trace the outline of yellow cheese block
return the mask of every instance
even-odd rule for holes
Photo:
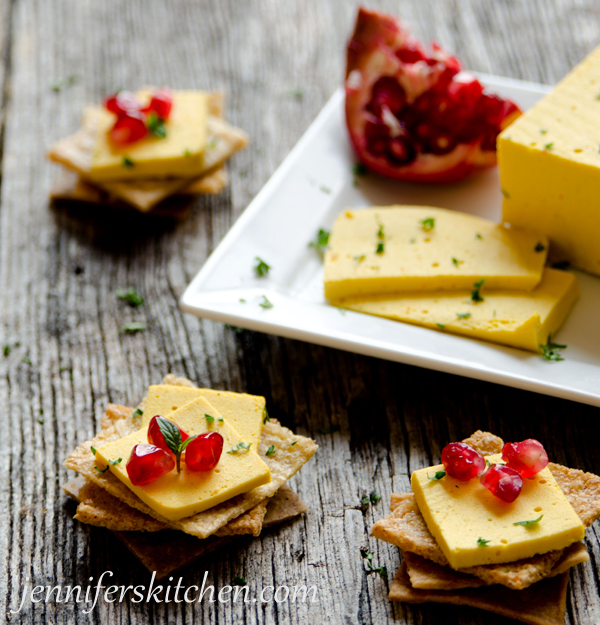
[[[207,133],[208,97],[206,93],[199,91],[174,91],[173,96],[173,107],[168,120],[165,125],[167,136],[161,139],[150,134],[141,140],[126,146],[115,146],[108,134],[116,119],[115,115],[103,109],[100,123],[98,128],[89,178],[93,181],[108,181],[126,179],[178,177],[193,177],[201,173]],[[137,92],[137,97],[142,102],[149,100],[151,92]]]
[[[473,303],[470,291],[373,295],[337,300],[333,303],[340,307],[356,311],[494,342],[532,351],[540,351],[540,345],[548,343],[548,337],[559,329],[578,297],[579,291],[576,276],[572,273],[546,268],[540,285],[532,291],[486,291],[485,283],[480,292],[485,301]]]
[[[223,452],[216,468],[211,471],[196,472],[188,470],[183,460],[180,474],[175,470],[143,486],[134,486],[129,479],[126,469],[126,465],[134,445],[147,442],[147,423],[139,430],[125,437],[99,447],[96,452],[97,461],[105,466],[151,508],[169,520],[179,520],[215,506],[220,503],[271,481],[270,469],[258,455],[256,444],[249,449],[227,453],[238,446],[239,442],[246,442],[230,424],[219,420],[224,417],[205,399],[200,397],[172,413],[170,417],[190,435],[213,431],[219,432],[224,438]],[[207,413],[215,419],[209,423],[205,417]],[[120,458],[121,462],[114,464],[109,463]]]
[[[144,404],[143,422],[147,423],[154,415],[171,416],[172,412],[201,396],[210,402],[228,423],[232,424],[245,442],[256,443],[256,449],[259,443],[266,414],[264,397],[250,395],[248,394],[170,385],[150,385]]]
[[[440,208],[407,206],[392,206],[357,210],[347,210],[337,218],[331,232],[324,263],[324,278],[325,296],[329,299],[372,293],[468,289],[476,280],[485,279],[488,288],[532,290],[540,281],[548,244],[545,237],[536,233],[513,228],[509,229],[479,217]]]
[[[439,480],[429,480],[437,471],[444,471],[443,464],[416,471],[412,474],[411,484],[417,503],[429,529],[451,566],[456,569],[485,564],[509,562],[563,548],[584,538],[585,528],[558,485],[548,468],[534,476],[523,481],[522,491],[513,503],[507,503],[496,497],[475,478],[467,482],[461,482],[447,475]],[[527,526],[515,525],[513,523],[537,519],[542,515],[541,521]],[[491,463],[501,462],[501,453],[488,458]],[[479,539],[487,541],[486,546],[478,544]]]
[[[597,242],[600,229],[599,193],[600,180],[600,47],[598,47],[544,98],[500,134],[498,141],[498,157],[503,194],[503,220],[524,228],[534,228],[548,236],[551,244],[550,253],[553,258],[570,261],[575,266],[595,274],[600,274],[600,247]]]

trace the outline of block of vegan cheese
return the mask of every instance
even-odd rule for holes
[[[199,397],[203,397],[210,402],[226,421],[230,422],[245,442],[259,443],[265,417],[265,398],[248,394],[170,385],[151,385],[144,403],[143,423],[148,422],[154,415],[169,416],[174,411]]]
[[[115,146],[108,134],[115,121],[115,115],[103,109],[102,116],[97,132],[89,178],[93,181],[106,181],[126,179],[178,177],[190,177],[198,175],[202,169],[204,151],[207,133],[208,97],[206,93],[199,91],[174,91],[173,96],[173,106],[168,120],[165,125],[167,135],[164,139],[150,135],[136,142],[126,146]],[[150,92],[137,92],[138,99],[142,102],[149,100]]]
[[[534,232],[505,227],[476,216],[439,208],[407,206],[391,206],[356,210],[346,210],[336,219],[329,238],[329,248],[325,253],[324,272],[325,296],[329,299],[371,293],[468,289],[476,280],[485,279],[487,287],[523,290],[531,290],[539,283],[547,252],[547,241],[545,237]]]
[[[194,472],[187,469],[185,462],[181,461],[181,473],[174,470],[143,486],[134,486],[129,479],[126,469],[126,465],[134,445],[147,442],[147,423],[139,430],[118,440],[107,443],[96,450],[96,461],[105,466],[151,508],[169,520],[177,520],[213,507],[220,503],[270,481],[270,469],[257,453],[257,448],[254,444],[247,450],[238,448],[239,442],[245,442],[240,435],[205,398],[200,397],[171,413],[170,417],[190,435],[213,431],[219,432],[224,438],[223,452],[216,468],[211,471]],[[206,418],[206,413],[215,418],[209,422]],[[116,464],[110,464],[119,458],[123,459]],[[230,453],[234,448],[239,450]]]
[[[444,470],[443,464],[415,471],[411,476],[411,485],[419,508],[431,533],[452,567],[456,569],[485,564],[511,562],[553,550],[561,549],[584,538],[585,528],[553,477],[547,467],[536,475],[523,481],[522,491],[513,503],[507,503],[495,496],[475,478],[467,482],[462,482],[447,475],[438,480],[430,479],[436,472]],[[491,463],[501,462],[501,454],[487,457]],[[514,525],[526,521],[532,521],[541,517],[538,522],[527,525]]]
[[[479,291],[482,301],[473,302],[471,291],[373,295],[337,300],[332,302],[339,307],[396,320],[503,344],[532,351],[539,351],[542,344],[547,344],[549,336],[558,330],[566,318],[579,294],[576,276],[572,273],[546,268],[540,285],[532,291],[487,291],[484,284]]]
[[[600,229],[599,192],[600,186],[600,46],[558,84],[554,90],[500,134],[498,141],[498,158],[503,195],[503,220],[513,225],[525,228],[533,228],[549,237],[551,258],[570,261],[574,265],[591,273],[600,274],[600,247],[597,242]]]

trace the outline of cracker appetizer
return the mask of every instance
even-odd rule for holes
[[[102,107],[89,106],[84,109],[80,130],[53,145],[48,154],[49,159],[65,167],[50,193],[51,198],[106,204],[175,217],[185,216],[185,207],[168,199],[178,196],[186,197],[203,194],[218,194],[227,185],[224,163],[234,154],[248,144],[248,135],[223,120],[223,94],[218,92],[174,91],[163,89],[144,89],[135,93],[121,92],[106,99]]]
[[[262,528],[291,519],[308,508],[285,483],[311,458],[318,447],[312,439],[297,435],[267,416],[264,397],[197,388],[188,380],[170,375],[159,385],[151,386],[145,399],[137,408],[109,405],[97,436],[77,447],[64,464],[81,476],[64,486],[64,491],[79,502],[75,518],[82,522],[111,529],[149,569],[161,577],[218,547],[238,535],[260,535]],[[165,558],[165,547],[171,556]]]
[[[374,524],[371,535],[401,547],[402,563],[390,589],[389,600],[410,603],[436,602],[476,607],[533,625],[564,625],[569,568],[590,560],[583,540],[585,531],[600,515],[600,477],[549,462],[543,446],[533,439],[506,444],[497,436],[479,431],[461,443],[453,443],[444,448],[442,455],[443,464],[415,471],[410,481],[414,492],[392,495],[391,514]]]

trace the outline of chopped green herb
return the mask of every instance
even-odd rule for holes
[[[338,425],[334,425],[328,428],[319,428],[317,431],[321,434],[331,434],[336,432],[340,430],[340,426]]]
[[[476,233],[475,236],[477,239],[482,240],[483,238],[481,234],[480,233]]]
[[[504,569],[504,571],[502,571],[506,573],[510,572],[510,569]]]
[[[24,357],[23,359],[22,357],[22,362],[26,364],[32,364],[30,357]]]
[[[249,450],[251,446],[251,444],[247,444],[243,442],[240,442],[235,446],[230,449],[232,450],[227,451],[227,453],[232,454],[239,452],[244,452]]]
[[[108,466],[101,470],[96,466],[94,466],[94,469],[100,473],[102,474],[108,471],[109,469],[109,467]]]
[[[346,309],[342,307],[338,307],[338,312],[339,310],[340,314],[345,315],[346,313]]]
[[[548,151],[553,149],[554,144],[555,143],[551,142],[544,145],[544,149]]]
[[[486,467],[487,465],[488,469],[491,465],[490,461],[487,459],[485,459],[486,463]]]
[[[191,156],[191,152],[190,150],[186,148],[183,153],[185,157],[189,157]]]
[[[467,313],[456,313],[458,318],[461,319],[468,319],[471,317],[471,313],[469,312],[465,312]]]
[[[445,329],[445,324],[440,323],[436,323],[436,326],[441,329]]]
[[[457,267],[459,267],[459,265],[464,261],[459,261],[458,259],[453,257],[452,259],[452,263]]]
[[[478,546],[481,547],[487,547],[488,543],[492,542],[490,541],[492,540],[486,540],[482,538],[478,538],[477,543]]]
[[[126,168],[132,168],[134,167],[134,163],[132,159],[130,157],[126,156],[124,156],[122,160],[122,166]]]
[[[132,334],[146,330],[146,324],[143,322],[131,322],[123,325],[120,329],[120,333],[127,333]]]
[[[109,465],[114,466],[115,466],[121,463],[122,462],[122,458],[119,458],[115,460],[109,460]]]
[[[434,228],[435,224],[435,218],[429,218],[424,219],[420,222],[421,226],[424,231],[430,231]]]
[[[205,418],[208,424],[209,423],[213,423],[215,420],[216,419],[212,416],[208,414],[205,414]]]
[[[384,242],[379,242],[377,245],[375,252],[377,254],[383,254],[385,250],[385,246]]]
[[[502,195],[507,199],[511,198],[510,197],[509,193],[503,188],[501,188]]]
[[[246,303],[247,300],[243,298],[240,298],[239,301],[241,303]]]
[[[124,301],[128,304],[133,307],[138,307],[144,304],[144,299],[135,288],[131,287],[126,288],[128,289],[116,289],[116,296],[120,299]]]
[[[270,421],[270,417],[267,411],[266,407],[264,408],[263,409],[263,424],[266,424],[268,420],[269,421]]]
[[[78,78],[76,75],[71,75],[57,80],[51,84],[51,90],[57,92],[61,91],[71,86],[77,82]]]
[[[373,505],[376,505],[381,499],[382,498],[380,494],[376,492],[372,492],[370,495],[370,500]]]
[[[535,253],[536,252],[541,252],[545,250],[546,249],[544,245],[540,242],[537,242],[534,248]]]
[[[297,444],[297,441],[292,441],[290,444],[290,446],[293,446]]]
[[[37,420],[38,424],[43,425],[44,423],[44,418],[40,417]]]
[[[360,255],[355,255],[352,259],[358,262],[362,262],[366,257],[365,253]]]
[[[270,456],[275,454],[276,450],[274,446],[275,445],[270,445],[266,452],[266,456]]]
[[[442,479],[446,475],[446,471],[440,470],[441,471],[436,471],[433,477],[430,477],[428,473],[427,475],[428,479],[432,481],[434,481]]]
[[[247,582],[245,578],[240,576],[238,576],[233,578],[232,583],[231,581],[232,586],[243,586],[247,585]]]
[[[12,347],[9,345],[5,345],[3,348],[3,353],[4,357],[8,357],[10,354],[12,350]]]
[[[218,419],[219,424],[220,423],[224,423],[224,419],[222,417]]]
[[[361,505],[362,507],[366,507],[369,505],[370,501],[369,497],[367,495],[363,495],[361,498]]]
[[[267,264],[264,260],[257,256],[254,260],[255,264],[253,269],[258,277],[262,277],[266,276],[271,268],[271,266]]]
[[[141,409],[137,408],[133,411],[132,416],[132,418],[135,419],[143,415],[143,411]]]
[[[59,373],[61,373],[65,371],[72,371],[72,367],[70,366],[61,366],[59,369]]]
[[[90,449],[94,456],[95,454],[96,456],[96,451],[97,451],[95,447],[91,446],[90,445]]]
[[[352,173],[356,176],[363,176],[367,174],[368,170],[366,166],[361,163],[357,163],[352,166]]]
[[[415,238],[411,238],[409,241],[410,244],[412,244],[416,243],[416,239]]]
[[[548,341],[546,345],[540,344],[540,348],[542,352],[542,357],[549,361],[560,361],[565,360],[559,352],[558,354],[558,350],[566,349],[568,345],[553,343],[551,337],[551,333],[548,336]]]
[[[330,188],[325,186],[326,185],[321,185],[319,188],[321,191],[327,194],[331,194],[331,192],[332,192]]]
[[[167,136],[167,132],[165,124],[165,120],[159,117],[155,112],[151,112],[146,123],[146,127],[151,134],[160,139],[165,139]]]
[[[273,303],[264,295],[262,296],[263,300],[263,301],[259,303],[259,306],[263,308],[264,309],[269,309],[274,307]]]
[[[329,240],[330,232],[320,228],[316,236],[316,239],[308,244],[309,247],[313,247],[322,254],[323,254],[328,245]]]
[[[548,132],[547,128],[541,127],[540,129],[540,133],[542,134],[546,134]]]
[[[484,301],[484,299],[481,295],[480,291],[486,279],[482,279],[475,283],[474,284],[474,288],[471,293],[471,299],[473,303],[478,303]]]
[[[380,224],[377,234],[377,236],[380,240],[384,240],[385,239],[384,226],[383,224]]]
[[[303,100],[304,91],[302,88],[298,87],[293,89],[288,92],[289,97],[299,102]]]
[[[536,524],[543,518],[543,514],[537,518],[532,520],[528,520],[524,521],[514,522],[513,525],[518,526],[523,526],[527,527]]]
[[[365,548],[361,548],[360,552],[362,556],[366,561],[368,567],[371,572],[375,572],[379,574],[381,578],[387,578],[387,568],[384,566],[378,567],[374,567],[372,560],[375,553],[369,551]]]

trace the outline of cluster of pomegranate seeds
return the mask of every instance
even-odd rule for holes
[[[175,461],[172,454],[152,444],[139,444],[134,446],[126,466],[127,473],[133,485],[140,486],[148,483],[175,469]]]
[[[191,437],[174,422],[156,415],[151,419],[148,429],[148,439],[150,444],[139,444],[134,446],[126,466],[127,473],[132,483],[137,486],[147,484],[173,470],[176,466],[179,473],[182,454],[185,452],[184,460],[188,469],[192,471],[208,471],[215,468],[221,457],[223,446],[223,437],[217,432],[210,432]]]
[[[478,476],[482,485],[497,497],[509,503],[514,501],[522,491],[523,479],[531,477],[544,469],[548,464],[548,457],[543,445],[533,438],[517,443],[505,443],[502,452],[502,458],[507,464],[493,464],[486,469],[486,462],[483,456],[467,443],[452,443],[444,447],[442,451],[442,462],[448,475],[461,481],[468,481]]]
[[[454,182],[474,171],[496,164],[496,138],[500,131],[521,113],[513,102],[504,99],[487,90],[473,74],[463,71],[459,61],[434,43],[430,51],[409,33],[400,20],[386,14],[361,8],[358,14],[355,30],[348,44],[346,76],[346,120],[352,144],[361,162],[376,173],[396,179],[437,183]]]
[[[105,99],[104,105],[107,110],[115,114],[117,118],[109,133],[111,140],[115,145],[124,146],[137,142],[152,132],[158,135],[154,130],[158,124],[164,124],[168,119],[172,109],[173,101],[170,90],[163,88],[154,91],[148,104],[144,107],[132,92],[121,91]]]
[[[486,462],[483,456],[472,447],[465,443],[457,442],[445,446],[442,452],[442,462],[448,475],[461,481],[469,481],[484,472],[486,468]]]
[[[506,443],[503,447],[502,454],[502,458],[508,466],[518,471],[523,478],[531,477],[541,471],[547,466],[549,461],[547,453],[541,443],[534,439],[528,439],[518,443]]]
[[[492,494],[506,502],[511,503],[517,498],[521,491],[523,484],[523,480],[520,474],[512,468],[503,465],[493,464],[488,469],[480,478],[481,484],[489,490]]]

